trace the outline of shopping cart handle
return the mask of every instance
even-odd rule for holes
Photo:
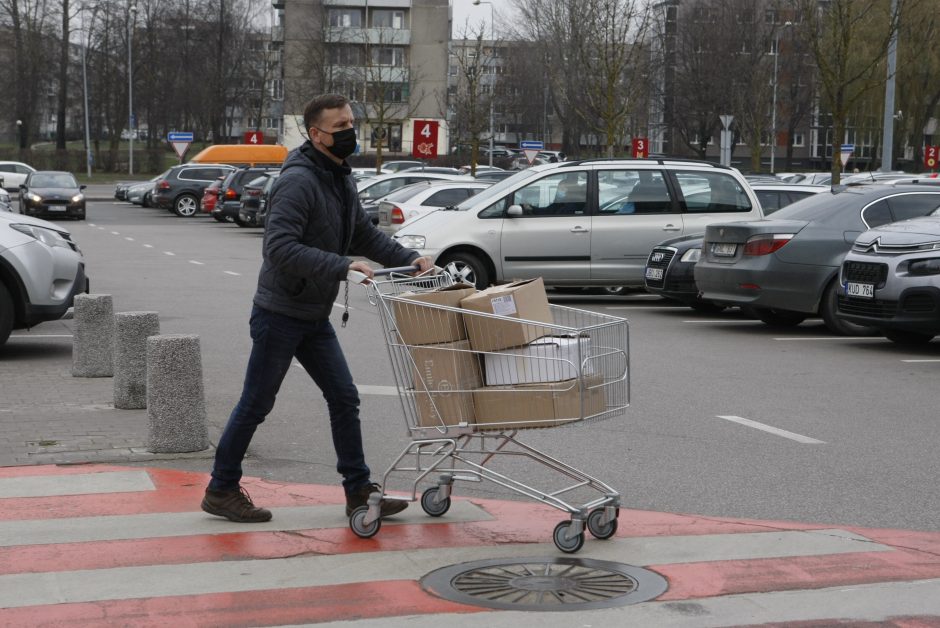
[[[411,274],[421,269],[418,265],[378,269],[374,270],[374,276],[385,276],[393,274]]]

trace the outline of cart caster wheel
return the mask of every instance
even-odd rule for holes
[[[596,538],[602,540],[611,538],[616,532],[618,528],[618,519],[614,519],[605,524],[601,524],[604,514],[604,509],[600,508],[592,511],[587,518],[587,527],[590,533]]]
[[[557,548],[563,552],[568,553],[574,553],[580,550],[584,542],[584,536],[583,532],[570,539],[565,538],[568,528],[572,525],[571,521],[563,521],[556,526],[553,533],[553,540]]]
[[[435,517],[439,517],[445,514],[449,509],[451,505],[451,501],[450,496],[439,502],[434,502],[440,487],[430,487],[423,492],[421,499],[421,505],[424,511],[430,516]]]
[[[380,518],[368,525],[363,522],[368,511],[368,506],[363,505],[355,509],[350,517],[349,525],[353,532],[358,536],[362,538],[370,538],[377,534],[381,526],[381,520]]]

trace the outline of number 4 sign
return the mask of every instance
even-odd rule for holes
[[[426,159],[432,159],[437,157],[438,153],[438,133],[439,121],[415,120],[413,124],[414,131],[413,138],[413,150],[412,154],[415,158]]]

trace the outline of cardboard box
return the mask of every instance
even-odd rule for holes
[[[584,377],[585,386],[584,397],[584,415],[581,414],[580,380],[574,379],[561,382],[484,387],[473,392],[473,400],[476,417],[476,429],[481,430],[507,430],[517,428],[550,427],[569,423],[606,411],[606,397],[601,376]]]
[[[467,338],[461,313],[430,307],[423,307],[427,304],[459,308],[462,300],[476,292],[475,288],[466,284],[457,284],[449,287],[423,293],[407,292],[400,295],[400,299],[407,299],[409,304],[398,300],[393,301],[393,309],[399,332],[405,345],[437,344],[462,340]]]
[[[496,353],[484,353],[484,363],[485,381],[487,386],[507,385],[530,383],[555,382],[576,378],[581,374],[581,363],[591,355],[591,340],[589,336],[545,336],[522,347],[506,349]],[[589,361],[585,367],[585,375],[593,374],[593,369]]]
[[[554,323],[542,279],[537,278],[498,286],[494,286],[466,297],[461,302],[461,307],[467,310],[549,324]],[[464,320],[471,345],[476,351],[493,351],[525,345],[552,331],[537,324],[528,324],[502,319],[496,319],[479,316],[466,316]]]
[[[471,351],[467,339],[458,342],[416,346],[410,349],[414,364],[414,394],[419,426],[430,427],[474,422],[473,390],[482,386],[482,377],[478,355]]]

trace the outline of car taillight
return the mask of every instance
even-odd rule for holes
[[[770,254],[778,250],[788,243],[795,234],[761,234],[748,239],[744,245],[743,254],[747,256],[760,256]]]
[[[164,180],[160,182],[159,183],[157,187],[162,190],[165,190],[170,189],[170,185],[168,181]]]
[[[224,195],[225,199],[229,200],[237,198],[236,192],[231,188],[227,188]]]
[[[252,197],[256,197],[260,196],[261,190],[259,189],[250,189],[246,190],[247,195]]]
[[[402,224],[406,221],[402,210],[397,207],[393,207],[391,214],[391,224]]]

